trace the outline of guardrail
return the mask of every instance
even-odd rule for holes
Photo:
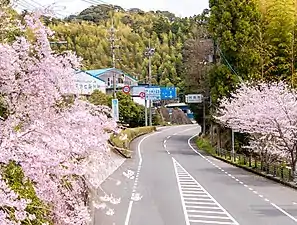
[[[236,153],[232,154],[232,152],[224,149],[218,148],[215,149],[215,154],[219,157],[225,159],[234,163],[238,165],[241,165],[249,168],[255,171],[269,175],[273,177],[281,179],[282,181],[289,182],[293,180],[291,169],[290,167],[284,166],[284,164],[275,162],[276,163],[271,163],[263,161],[259,157],[249,156],[242,154],[238,154]]]

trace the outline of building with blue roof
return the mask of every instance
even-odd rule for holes
[[[79,94],[84,95],[89,95],[95,90],[99,90],[104,93],[106,93],[106,85],[105,81],[97,77],[91,75],[83,71],[79,70],[72,76],[76,85],[77,91],[78,89]]]
[[[123,86],[137,86],[138,84],[138,80],[134,77],[126,73],[121,70],[113,68],[106,68],[104,69],[88,70],[84,71],[91,76],[99,79],[104,81],[106,84],[106,93],[108,94],[112,93],[113,89],[113,79],[115,76],[115,83],[117,92],[118,90],[122,91]]]

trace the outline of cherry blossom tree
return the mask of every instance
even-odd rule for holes
[[[69,97],[71,101],[65,102],[66,97],[76,92],[72,77],[76,69],[80,67],[80,60],[73,54],[69,52],[59,55],[53,53],[47,37],[54,34],[41,23],[38,14],[24,16],[26,25],[19,27],[26,36],[19,37],[11,44],[0,44],[0,92],[8,115],[0,120],[0,164],[5,165],[13,161],[22,168],[25,176],[34,186],[36,194],[48,207],[50,217],[54,224],[61,225],[75,225],[86,224],[90,219],[89,210],[86,198],[88,189],[98,189],[101,181],[99,175],[102,164],[107,164],[109,160],[108,155],[109,149],[107,143],[111,132],[116,130],[116,123],[111,117],[109,108],[102,106],[95,106],[79,99],[75,96]],[[35,216],[27,212],[27,205],[30,204],[30,199],[22,198],[8,187],[0,175],[0,224],[18,224],[22,221],[35,219]],[[113,202],[117,201],[113,198],[109,199]],[[99,204],[95,200],[93,204]]]
[[[296,90],[291,89],[288,85],[283,82],[279,83],[273,83],[248,84],[244,84],[232,95],[231,99],[223,99],[216,119],[225,125],[237,131],[263,136],[270,144],[266,146],[270,153],[276,154],[289,159],[293,173],[296,169],[297,153],[297,95]],[[252,144],[255,149],[255,144],[259,144],[259,140],[252,142]]]

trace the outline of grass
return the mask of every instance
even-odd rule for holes
[[[148,127],[128,128],[122,131],[120,134],[111,136],[110,140],[113,145],[118,148],[118,149],[125,157],[129,158],[131,157],[130,144],[134,139],[142,135],[150,133],[156,131],[156,127],[152,126],[150,126]]]

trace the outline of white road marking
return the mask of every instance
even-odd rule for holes
[[[276,208],[284,214],[286,215],[294,221],[297,222],[297,219],[291,215],[281,208],[275,204],[273,203],[269,203]]]
[[[138,178],[142,165],[142,161],[143,161],[141,153],[141,145],[144,140],[153,135],[161,133],[161,132],[170,130],[175,128],[177,127],[172,127],[170,128],[161,128],[161,131],[157,131],[146,136],[141,139],[138,144],[137,149],[139,160],[139,162],[137,172],[137,176]],[[137,186],[137,180],[136,183],[134,182],[131,199],[128,206],[128,210],[126,215],[125,224],[123,225],[129,225],[130,218],[132,210],[134,200],[133,200],[134,198]],[[176,134],[184,132],[190,130],[200,128],[198,127],[194,127],[196,128],[192,128],[184,130],[180,132],[177,132]],[[167,151],[169,155],[171,153]],[[166,145],[163,146],[166,148]]]
[[[181,201],[184,213],[186,225],[197,224],[220,224],[239,225],[237,221],[212,197],[184,168],[173,158],[172,158],[174,166],[176,177],[181,199]],[[184,191],[189,189],[188,183],[182,180],[185,176],[187,173],[187,178],[192,180],[191,188],[192,190],[191,196],[189,198],[189,191]],[[182,173],[182,178],[180,177]],[[203,198],[200,196],[203,195]]]
[[[223,173],[224,171],[226,175],[234,179],[240,184],[247,188],[259,197],[264,199],[264,201],[269,202],[274,208],[278,210],[291,219],[296,222],[297,222],[297,218],[296,218],[284,210],[274,203],[269,200],[270,199],[264,198],[265,197],[264,196],[260,194],[252,188],[251,188],[246,184],[245,184],[241,181],[232,175],[222,169],[220,169]],[[196,135],[195,135],[188,139],[188,146],[197,154],[210,163],[216,167],[217,167],[216,165],[207,158],[204,156],[193,147],[190,142],[194,138],[198,136]],[[220,224],[226,224],[224,223],[217,223]],[[207,223],[206,221],[205,223]]]
[[[137,172],[136,179],[134,180],[134,184],[133,186],[131,199],[129,203],[127,214],[126,213],[125,225],[129,225],[129,222],[132,210],[133,204],[133,198],[135,195],[136,190],[138,181],[138,179],[142,165],[142,161],[141,149],[141,145],[144,140],[153,135],[160,133],[161,132],[156,132],[142,138],[139,142],[137,148],[139,160]]]
[[[191,128],[177,132],[173,134],[174,136],[181,133],[195,129],[198,129],[200,127],[196,126],[193,128]]]

